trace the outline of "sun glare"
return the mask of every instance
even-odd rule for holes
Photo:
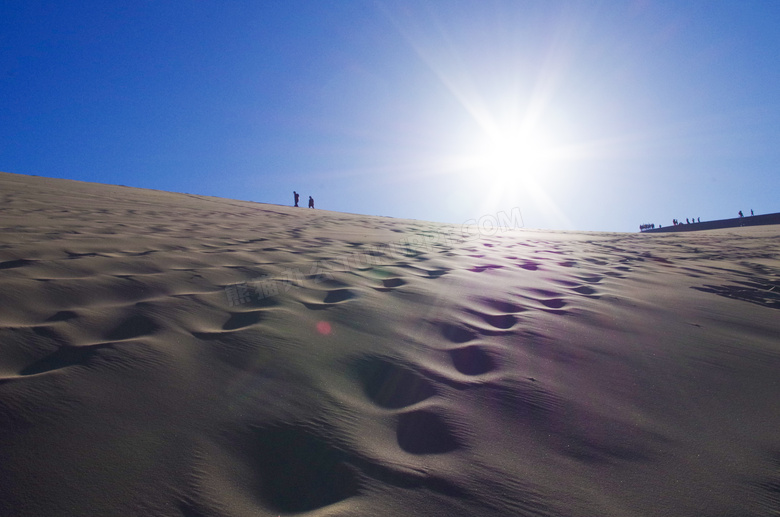
[[[542,166],[545,159],[545,152],[543,143],[538,139],[518,134],[508,133],[491,137],[483,146],[481,153],[481,167],[490,174],[501,176],[508,174],[528,174],[533,173]]]
[[[568,96],[558,95],[575,51],[569,44],[576,28],[565,12],[554,27],[548,48],[539,58],[524,58],[527,48],[506,40],[496,47],[491,37],[481,45],[472,38],[461,39],[443,29],[443,24],[433,23],[440,31],[426,31],[413,19],[397,19],[396,24],[402,35],[456,103],[457,114],[443,114],[443,124],[434,127],[441,140],[430,160],[430,174],[449,174],[462,189],[450,195],[452,206],[461,206],[464,201],[486,212],[504,207],[522,205],[553,216],[560,227],[571,227],[562,207],[556,204],[556,189],[571,187],[563,178],[572,176],[572,163],[595,152],[588,143],[579,143],[576,106],[570,105]],[[495,23],[495,32],[504,34],[504,21],[498,19],[487,23]],[[457,46],[463,40],[465,47]]]
[[[551,158],[550,148],[543,138],[514,131],[493,132],[477,144],[473,155],[470,160],[470,169],[488,179],[509,186],[516,185],[531,177],[543,172]]]

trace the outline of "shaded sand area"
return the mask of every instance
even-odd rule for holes
[[[0,515],[233,516],[766,516],[780,513],[780,226],[663,235],[554,232],[519,230],[461,237],[461,227],[24,176],[0,175]]]

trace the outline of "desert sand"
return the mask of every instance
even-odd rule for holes
[[[485,228],[463,234],[462,226],[341,213],[1,173],[0,182],[0,515],[7,516],[458,516],[763,516],[780,514],[780,225],[657,235]]]

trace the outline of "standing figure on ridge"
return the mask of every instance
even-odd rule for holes
[[[299,201],[299,195],[295,190],[294,192],[294,206],[296,207],[300,206],[298,205]]]
[[[740,210],[738,213],[740,218],[744,217],[743,216],[743,212]]]
[[[309,196],[309,200],[308,205],[309,208],[314,208],[314,200],[312,196]]]

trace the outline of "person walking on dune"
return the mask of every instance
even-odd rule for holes
[[[294,192],[294,206],[296,207],[300,206],[298,205],[299,201],[299,195],[295,190]]]
[[[312,196],[309,196],[309,200],[308,205],[309,208],[314,208],[314,200]]]

